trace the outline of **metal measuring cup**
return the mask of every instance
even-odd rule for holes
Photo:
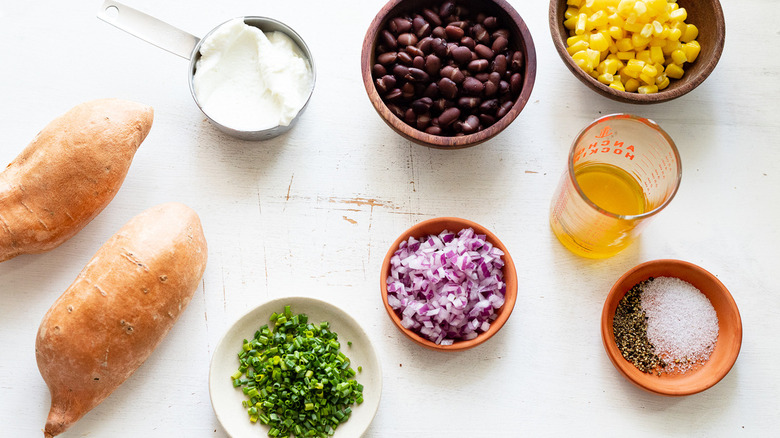
[[[312,82],[307,99],[289,125],[250,131],[236,129],[218,122],[211,118],[204,110],[195,92],[193,82],[202,42],[229,20],[215,27],[201,39],[147,14],[116,1],[106,0],[97,15],[98,18],[120,29],[145,41],[190,61],[188,73],[189,89],[196,104],[209,121],[221,131],[233,137],[250,141],[266,140],[280,135],[292,128],[306,108],[311,97],[316,79],[316,72],[312,54],[305,42],[293,29],[283,23],[271,18],[256,16],[241,16],[245,24],[258,28],[264,32],[281,31],[292,39],[301,50],[308,61],[312,72]]]

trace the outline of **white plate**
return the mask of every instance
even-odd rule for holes
[[[361,436],[370,425],[378,409],[382,387],[382,377],[381,366],[371,341],[365,332],[353,318],[340,309],[326,302],[306,297],[287,297],[273,300],[265,303],[248,312],[229,328],[215,349],[211,362],[209,376],[209,389],[212,406],[219,421],[228,434],[233,437],[266,437],[269,430],[268,426],[250,423],[246,410],[242,405],[245,396],[240,388],[234,388],[230,377],[237,369],[239,365],[237,355],[241,349],[244,339],[252,339],[256,331],[265,324],[269,324],[271,313],[283,311],[285,305],[290,305],[294,314],[306,314],[310,323],[329,322],[331,330],[338,334],[341,350],[351,361],[352,368],[357,371],[358,366],[362,366],[362,372],[358,372],[355,377],[364,387],[363,394],[364,400],[362,404],[353,406],[352,414],[349,420],[339,425],[334,434],[335,438]],[[352,345],[348,346],[350,340]]]

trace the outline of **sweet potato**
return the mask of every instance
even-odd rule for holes
[[[21,254],[45,252],[58,246],[73,236],[103,210],[115,196],[124,180],[136,151],[149,132],[153,121],[153,111],[151,107],[139,103],[116,99],[101,99],[80,104],[48,124],[0,175],[0,263]]]
[[[201,280],[207,260],[207,249],[199,218],[193,210],[183,204],[169,203],[151,208],[133,218],[102,246],[69,287],[52,306],[42,320],[36,339],[36,357],[39,370],[51,393],[51,406],[44,432],[47,438],[60,434],[103,400],[122,383],[145,361],[171,328],[191,299]]]

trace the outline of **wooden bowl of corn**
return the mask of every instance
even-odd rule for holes
[[[568,69],[582,82],[601,95],[620,102],[642,104],[660,103],[682,96],[695,88],[707,78],[718,63],[725,42],[725,23],[721,6],[718,0],[550,0],[549,25],[554,45]]]

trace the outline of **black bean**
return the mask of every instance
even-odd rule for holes
[[[498,53],[504,51],[508,46],[508,39],[502,36],[499,36],[494,40],[492,45],[491,48],[493,52]],[[399,43],[401,43],[401,39],[400,41],[401,36],[399,36]]]
[[[413,68],[409,68],[410,80],[416,82],[425,82],[429,81],[430,76],[424,71],[418,68],[411,67]]]
[[[439,125],[445,127],[450,125],[457,120],[460,116],[461,112],[458,108],[453,107],[445,110],[442,113],[438,118],[439,120]]]
[[[510,32],[506,29],[499,29],[494,31],[491,35],[492,39],[494,40],[498,38],[499,37],[503,37],[507,39],[511,38],[510,37]]]
[[[496,111],[499,107],[499,103],[497,99],[490,99],[482,102],[480,106],[480,110],[484,113],[492,113]]]
[[[406,52],[398,52],[397,59],[398,62],[406,66],[410,66],[412,63],[413,57]]]
[[[417,16],[413,21],[413,29],[414,33],[418,38],[422,38],[427,36],[431,34],[432,29],[429,23],[422,17]]]
[[[403,118],[405,111],[398,106],[398,105],[392,103],[388,104],[387,103],[387,107],[396,117],[400,118]],[[400,89],[399,92],[400,94]]]
[[[421,114],[417,117],[416,124],[417,129],[422,130],[424,130],[430,126],[431,122],[431,117],[429,113],[423,113],[425,114]]]
[[[442,98],[441,99],[437,99],[434,103],[432,108],[438,112],[440,113],[450,108],[454,107],[454,101]],[[437,124],[435,120],[431,122]]]
[[[484,71],[489,68],[489,61],[485,59],[472,60],[468,65],[468,70],[475,73]]]
[[[468,134],[474,133],[478,130],[480,122],[479,118],[475,115],[469,115],[463,123],[461,128],[463,133]]]
[[[489,81],[489,76],[491,74],[487,71],[482,71],[484,72],[479,72],[474,74],[473,76],[481,82],[485,83]]]
[[[405,80],[405,76],[409,75],[408,74],[408,67],[405,66],[401,64],[395,64],[392,69],[392,74],[399,80]]]
[[[523,54],[520,50],[513,52],[511,59],[509,67],[513,72],[520,72],[523,67]]]
[[[418,40],[417,36],[415,34],[411,33],[402,33],[404,34],[400,34],[397,38],[397,44],[404,46],[414,45],[417,44]]]
[[[377,62],[380,64],[384,65],[388,65],[393,63],[396,61],[398,53],[396,52],[387,52],[380,54],[377,58]]]
[[[457,63],[462,64],[466,63],[472,60],[472,52],[466,47],[458,46],[451,49],[450,53],[452,57]]]
[[[391,49],[396,49],[398,44],[394,35],[390,31],[386,30],[382,30],[380,33],[380,37],[383,45]]]
[[[458,106],[462,109],[472,110],[480,106],[482,102],[480,98],[476,97],[461,97],[458,101]]]
[[[429,111],[433,103],[432,99],[428,97],[423,97],[412,102],[411,107],[417,115],[423,114]]]
[[[385,75],[380,78],[376,80],[376,85],[378,90],[382,93],[386,93],[390,90],[394,88],[397,82],[396,78],[391,75]]]
[[[405,111],[404,116],[404,121],[408,124],[415,124],[417,119],[417,116],[414,111],[410,108]]]
[[[510,79],[510,90],[513,96],[519,96],[522,89],[523,78],[520,73],[514,73]]]
[[[408,18],[398,17],[390,21],[389,27],[390,31],[394,32],[395,34],[399,34],[407,32],[411,30],[412,26],[411,22]]]
[[[463,84],[463,90],[468,94],[473,96],[477,96],[481,94],[484,89],[484,84],[475,78],[471,77],[465,77]]]
[[[442,38],[436,38],[432,40],[431,46],[434,54],[443,59],[447,54],[447,45]]]
[[[444,77],[439,80],[438,85],[438,89],[441,94],[444,98],[451,99],[455,98],[458,92],[458,88],[456,83],[452,80],[446,77]]]
[[[387,74],[387,69],[381,64],[377,63],[376,65],[375,63],[372,69],[373,76],[378,77],[379,77],[383,76]]]
[[[425,59],[421,56],[415,56],[412,61],[412,65],[414,68],[423,69],[425,65]]]
[[[427,9],[424,9],[422,14],[428,22],[434,25],[435,26],[441,26],[442,22],[440,17],[437,13],[430,9],[425,8]]]
[[[491,48],[483,44],[479,44],[475,46],[474,50],[480,58],[487,59],[485,60],[490,60],[494,57],[495,53]]]
[[[423,57],[426,55],[425,54],[421,49],[416,46],[410,46],[412,45],[408,46],[404,49],[406,53],[410,54],[413,57]]]
[[[402,97],[407,100],[411,100],[414,96],[415,94],[415,90],[414,86],[411,82],[407,82],[401,86]]]
[[[438,74],[441,69],[441,59],[434,54],[429,54],[425,59],[425,69],[428,74],[432,76]]]
[[[476,46],[476,42],[472,38],[468,36],[464,36],[460,41],[460,45],[463,46],[468,47],[469,49],[473,51],[474,50]]]
[[[402,91],[398,88],[393,88],[395,89],[390,90],[385,96],[386,99],[392,101],[400,99],[402,95]]]
[[[429,126],[429,127],[425,129],[425,132],[431,135],[440,135],[442,134],[442,130],[441,127],[437,126]]]
[[[483,113],[479,115],[479,117],[480,121],[483,126],[490,126],[494,124],[496,122],[496,118],[494,116],[487,114]]]
[[[490,36],[486,29],[480,24],[477,24],[472,27],[471,32],[472,37],[479,43],[487,45],[490,44]]]
[[[512,107],[514,103],[510,100],[503,103],[499,108],[496,114],[498,118],[504,117],[509,111]]]
[[[465,33],[463,29],[459,27],[453,26],[451,24],[445,27],[445,33],[449,41],[459,41],[463,37]]]
[[[500,54],[495,56],[492,65],[492,71],[501,74],[502,76],[506,74],[507,70],[508,63],[505,55]]]
[[[491,81],[487,81],[486,83],[485,81],[484,95],[487,97],[491,97],[497,94],[499,87],[498,88],[498,83],[495,83]]]
[[[489,30],[493,30],[497,28],[498,26],[498,21],[496,17],[494,16],[487,16],[482,23],[485,28]]]
[[[434,28],[432,32],[432,36],[435,38],[439,38],[444,39],[446,38],[446,33],[444,27],[440,26],[438,26]]]
[[[456,68],[452,66],[446,66],[441,69],[440,74],[442,77],[451,79],[453,81],[458,84],[463,82],[465,76],[463,72]]]
[[[433,82],[429,84],[428,85],[423,93],[424,98],[425,97],[429,97],[432,99],[438,98],[439,94],[439,88],[436,82]]]
[[[444,18],[449,17],[453,15],[455,11],[455,6],[454,2],[450,1],[446,1],[444,2],[443,2],[439,10],[439,15]]]
[[[429,37],[425,37],[418,42],[417,47],[426,55],[432,52],[432,46],[433,38]]]

